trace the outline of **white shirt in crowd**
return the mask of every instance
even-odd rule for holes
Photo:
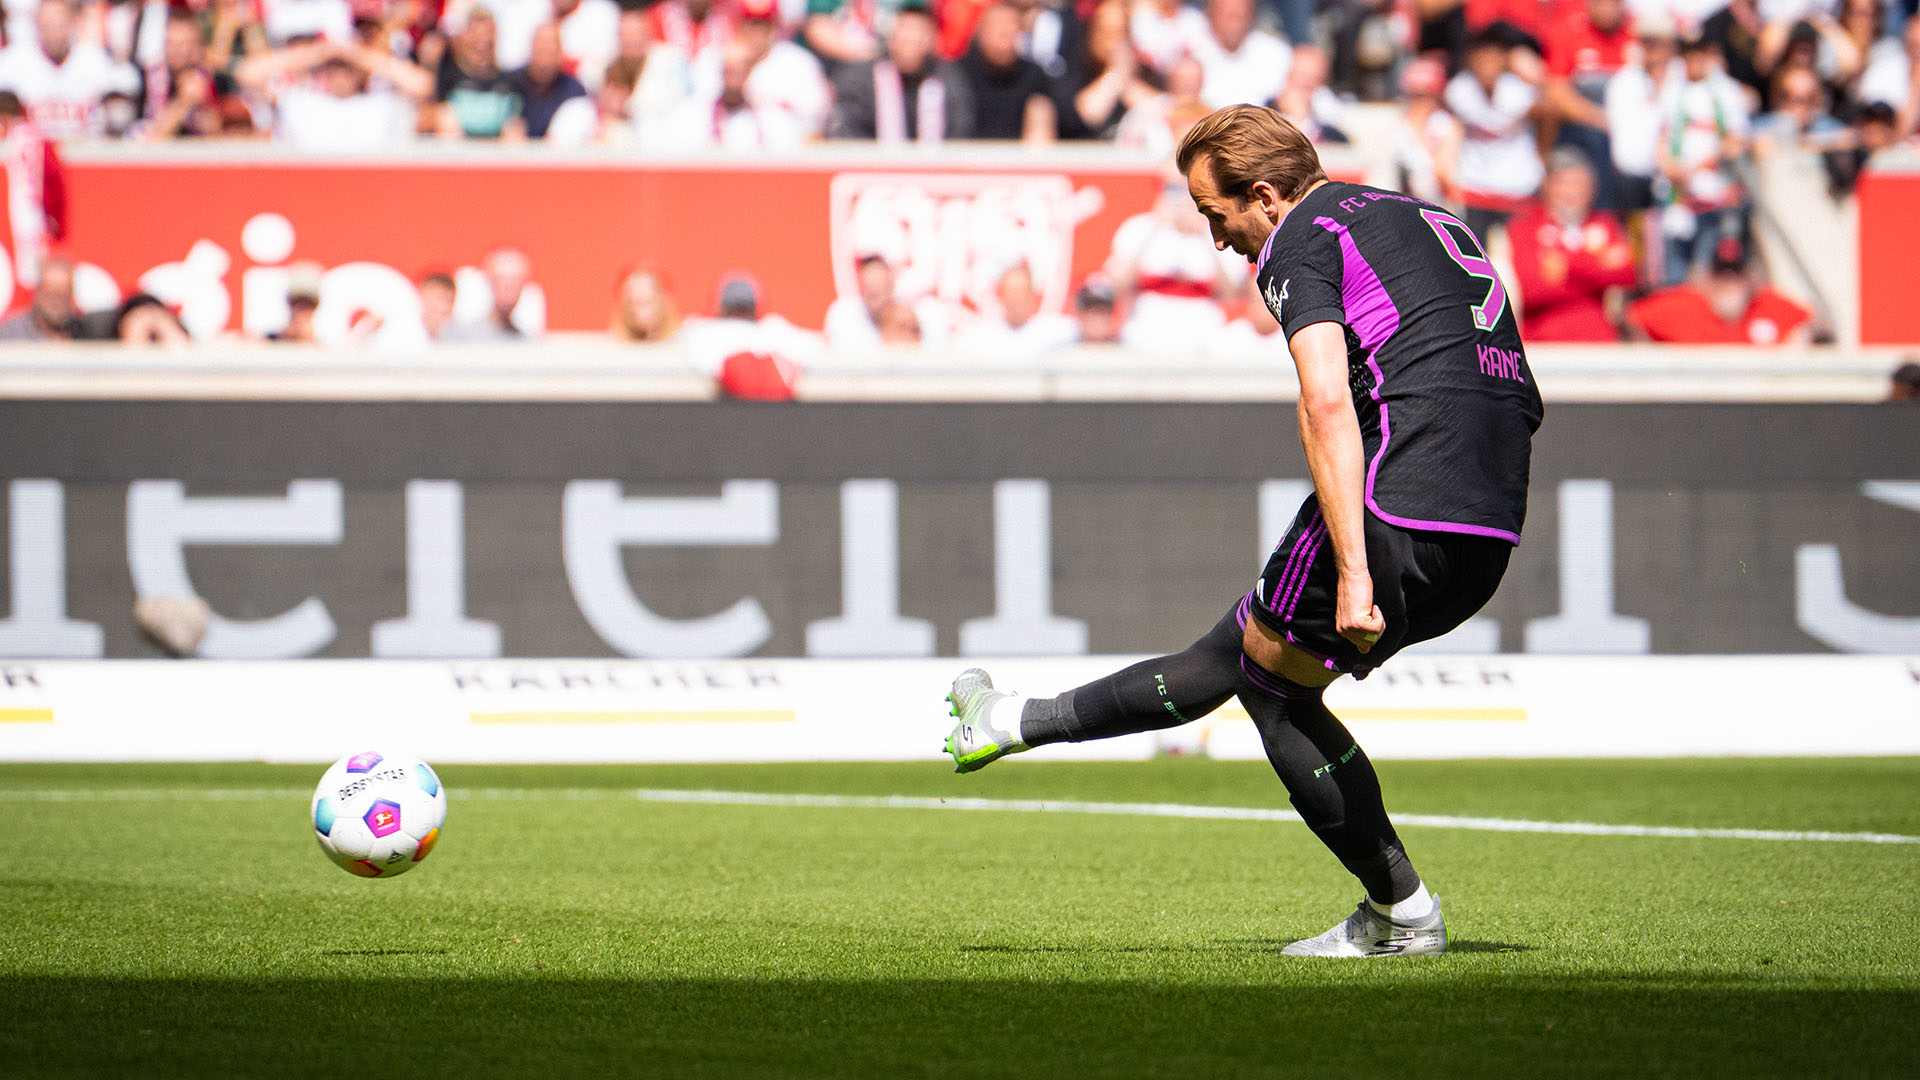
[[[533,35],[541,26],[552,20],[553,12],[551,0],[477,0],[465,6],[467,11],[477,8],[486,8],[494,15],[496,28],[495,61],[502,71],[512,71],[525,66],[530,55]],[[607,42],[610,46],[617,31],[617,18],[616,14],[613,33],[609,35]],[[563,34],[563,55],[567,51]],[[465,25],[462,17],[458,25]]]
[[[1205,15],[1196,7],[1182,4],[1171,17],[1163,16],[1149,5],[1137,6],[1130,17],[1129,35],[1132,46],[1143,64],[1163,73],[1168,71],[1185,55],[1199,55],[1199,51],[1211,42],[1218,48]]]
[[[1723,138],[1729,135],[1746,137],[1751,126],[1743,92],[1731,78],[1716,70],[1700,82],[1690,82],[1681,77],[1671,79],[1663,90],[1660,112],[1663,126],[1659,137],[1690,172],[1683,194],[1693,199],[1711,203],[1725,200],[1733,184],[1723,168],[1710,167],[1720,159]]]
[[[1867,64],[1858,87],[1859,99],[1864,102],[1881,102],[1898,109],[1903,108],[1911,94],[1911,62],[1902,40],[1897,37],[1886,37],[1876,42],[1869,51]]]
[[[978,318],[955,335],[955,349],[986,365],[998,360],[1026,362],[1041,358],[1053,351],[1077,343],[1080,335],[1078,322],[1065,314],[1041,312],[1034,315],[1019,327],[1013,327],[1000,315]]]
[[[1458,140],[1459,123],[1443,109],[1435,109],[1428,117],[1423,127],[1418,130],[1405,115],[1398,119],[1393,138],[1394,161],[1406,174],[1406,193],[1430,202],[1441,203],[1447,202],[1447,193],[1442,189],[1433,147]]]
[[[1245,38],[1238,49],[1230,52],[1209,32],[1194,53],[1204,72],[1201,97],[1209,107],[1219,108],[1235,104],[1270,105],[1284,88],[1292,65],[1292,48],[1274,34],[1256,29]]]
[[[26,106],[30,118],[48,138],[56,140],[97,134],[102,120],[99,101],[109,92],[137,93],[141,79],[131,66],[114,61],[100,45],[75,41],[64,61],[56,66],[35,41],[15,44],[0,52],[0,89],[14,91]]]
[[[1530,112],[1538,97],[1537,89],[1513,73],[1504,73],[1496,81],[1490,96],[1470,73],[1463,70],[1448,83],[1444,96],[1445,107],[1461,122],[1465,133],[1457,169],[1457,182],[1464,191],[1514,198],[1532,196],[1544,178],[1544,168],[1538,154]]]
[[[805,133],[786,111],[749,105],[734,110],[723,109],[714,99],[696,99],[687,101],[663,115],[655,122],[641,126],[641,145],[651,152],[666,153],[712,150],[741,154],[796,149],[805,143]]]
[[[353,41],[352,27],[353,17],[351,4],[346,0],[264,0],[263,27],[271,44],[278,47],[293,38],[319,35],[331,42],[344,44]]]
[[[1152,210],[1127,218],[1116,231],[1105,272],[1120,282],[1131,279],[1138,289],[1120,335],[1121,344],[1134,348],[1190,354],[1194,343],[1214,336],[1225,324],[1224,312],[1213,296],[1214,285],[1224,277],[1237,283],[1249,270],[1243,258],[1231,251],[1217,251],[1206,229],[1184,231],[1159,212]]]
[[[756,109],[786,112],[793,124],[809,135],[818,135],[822,130],[832,103],[832,91],[819,60],[807,49],[790,41],[776,40],[771,45],[767,54],[754,64],[747,78],[745,93]],[[720,95],[722,58],[719,50],[706,50],[691,62],[692,97],[704,100],[714,100]]]
[[[388,92],[370,92],[342,98],[308,87],[296,87],[281,92],[277,98],[275,137],[295,148],[325,152],[357,152],[405,145],[414,130],[413,107],[399,95]]]
[[[1651,177],[1657,170],[1657,149],[1662,129],[1662,101],[1664,88],[1681,78],[1681,62],[1675,59],[1658,85],[1642,64],[1629,64],[1609,78],[1604,94],[1604,108],[1607,116],[1613,165],[1617,171],[1628,176]]]
[[[577,69],[574,73],[590,90],[598,88],[608,65],[616,55],[620,9],[615,0],[581,0],[571,13],[559,21],[562,54],[568,63]],[[529,33],[528,48],[530,53],[531,37]]]

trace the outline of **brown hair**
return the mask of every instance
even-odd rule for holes
[[[1176,160],[1182,175],[1189,174],[1198,158],[1205,154],[1215,186],[1224,195],[1245,200],[1256,182],[1265,181],[1273,186],[1281,198],[1290,202],[1299,200],[1314,184],[1328,179],[1314,146],[1298,128],[1273,109],[1243,104],[1219,109],[1194,124],[1181,141]]]

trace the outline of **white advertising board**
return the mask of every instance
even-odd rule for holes
[[[445,762],[707,762],[937,759],[949,724],[942,695],[965,660],[798,660],[755,661],[60,661],[0,663],[0,761],[325,761],[375,741]],[[1376,758],[1920,755],[1920,657],[1456,657],[1409,654],[1359,684],[1344,680],[1328,691],[1328,702]],[[1099,742],[1047,748],[1048,758],[1127,760],[1172,752],[1258,760],[1261,742],[1236,701],[1187,727]],[[1128,656],[985,661],[1001,686],[1038,694],[1059,692],[1136,660]]]

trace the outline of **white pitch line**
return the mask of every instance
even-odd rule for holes
[[[1298,814],[1289,809],[1163,803],[996,799],[959,797],[820,795],[708,790],[569,788],[477,788],[448,790],[451,797],[464,800],[586,800],[631,799],[656,803],[801,808],[939,810],[1153,817],[1210,820],[1299,822]],[[1884,833],[1680,827],[1549,821],[1429,814],[1395,814],[1395,825],[1473,831],[1535,833],[1563,835],[1920,845],[1920,836]],[[219,789],[150,788],[142,789],[0,789],[0,802],[70,803],[168,801],[272,801],[309,798],[311,792],[290,788]]]
[[[642,789],[633,793],[638,800],[655,802],[758,806],[983,811],[1139,816],[1242,821],[1300,821],[1292,810],[1167,803],[1095,802],[883,796],[786,795],[748,792]],[[1920,845],[1920,835],[1623,825],[1441,815],[1393,814],[1395,825],[1476,831],[1519,832],[1595,836],[1619,836]]]

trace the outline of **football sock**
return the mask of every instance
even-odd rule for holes
[[[1052,698],[1036,698],[1025,702],[1020,736],[1030,747],[1065,741],[1086,741],[1178,726],[1213,712],[1244,685],[1239,666],[1242,630],[1231,612],[1203,637],[1183,652],[1145,661]]]
[[[1306,687],[1258,669],[1258,689],[1250,684],[1239,694],[1261,736],[1270,763],[1289,791],[1291,803],[1311,830],[1362,883],[1370,900],[1383,906],[1413,899],[1422,888],[1421,881],[1408,859],[1385,810],[1378,779],[1370,761],[1349,732],[1327,708],[1323,700],[1324,687]]]
[[[1022,733],[1022,710],[1028,699],[1021,695],[1009,693],[993,703],[986,718],[988,726],[993,729],[1008,732],[1016,742],[1027,745]]]
[[[1433,898],[1422,883],[1412,895],[1403,900],[1389,904],[1383,904],[1370,898],[1368,902],[1375,912],[1396,920],[1404,921],[1424,918],[1432,912],[1434,905]]]

